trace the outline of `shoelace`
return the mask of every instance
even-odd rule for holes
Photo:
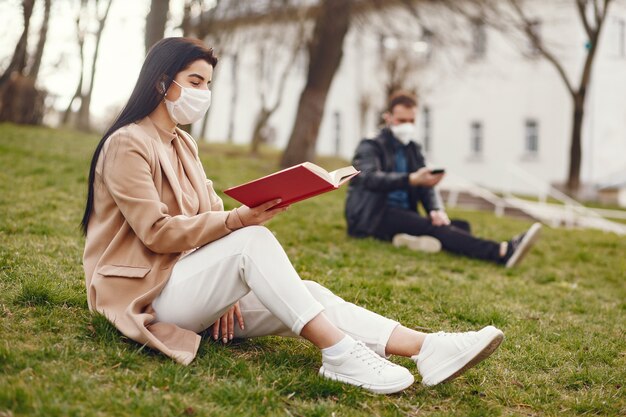
[[[435,334],[448,338],[454,338],[455,344],[460,348],[464,348],[472,345],[477,342],[479,338],[477,332],[472,331],[470,332],[457,332],[453,333],[443,332],[438,332]],[[459,346],[459,342],[463,342],[461,343],[465,346]]]
[[[518,248],[516,247],[520,244],[524,237],[526,233],[522,233],[516,236],[511,239],[511,244],[513,245],[513,249]]]
[[[372,370],[376,370],[380,373],[384,368],[392,365],[390,362],[376,354],[370,349],[364,345],[361,341],[357,341],[355,349],[351,352],[355,357],[355,358],[365,362],[367,366],[371,367]]]

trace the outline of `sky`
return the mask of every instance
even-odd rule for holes
[[[150,0],[113,0],[100,45],[91,109],[94,119],[108,120],[121,108],[132,91],[144,58],[144,40],[145,18],[150,6]],[[54,0],[52,4],[48,35],[38,84],[48,91],[53,100],[54,107],[61,109],[66,108],[78,84],[80,67],[80,62],[75,23],[79,0]],[[23,22],[21,0],[0,0],[0,72],[7,67],[23,29]],[[180,30],[174,28],[181,21],[184,0],[170,0],[170,17],[166,31],[166,36],[181,35]],[[43,0],[36,0],[32,18],[29,40],[29,51],[35,48],[43,14]],[[90,37],[85,49],[86,62],[91,62],[94,37]]]

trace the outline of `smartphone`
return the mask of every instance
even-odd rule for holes
[[[441,168],[433,168],[435,169],[430,169],[430,173],[433,175],[441,174],[445,173],[445,169]]]

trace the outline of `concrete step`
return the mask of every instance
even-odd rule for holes
[[[494,212],[498,210],[495,204],[479,196],[474,195],[467,192],[459,192],[456,199],[455,207],[458,207],[471,210],[484,211],[490,211]],[[521,219],[534,220],[538,220],[538,219],[526,212],[516,207],[507,204],[504,200],[499,200],[501,208],[500,214]],[[439,191],[446,206],[450,196],[450,191],[444,189]]]

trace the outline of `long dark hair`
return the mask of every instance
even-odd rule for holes
[[[135,87],[128,101],[109,129],[105,133],[96,148],[91,163],[88,182],[88,192],[85,210],[81,223],[82,234],[87,235],[87,230],[94,203],[94,185],[96,165],[101,151],[108,137],[115,131],[124,126],[137,121],[147,116],[155,110],[164,97],[165,93],[170,86],[177,73],[185,69],[193,62],[200,59],[207,61],[214,68],[218,62],[211,48],[207,48],[199,39],[176,37],[162,39],[150,49],[143,64]],[[164,89],[160,87],[161,82],[165,83]]]

